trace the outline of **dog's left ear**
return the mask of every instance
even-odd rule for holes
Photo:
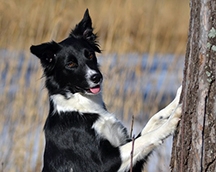
[[[92,22],[91,17],[90,17],[88,9],[87,8],[84,14],[83,19],[76,25],[74,30],[72,30],[69,36],[69,37],[73,36],[77,37],[81,37],[88,40],[90,43],[94,45],[94,47],[95,51],[100,53],[102,51],[99,48],[99,47],[96,40],[97,39],[97,35],[93,33]]]

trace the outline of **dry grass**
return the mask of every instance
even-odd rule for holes
[[[48,0],[44,1],[40,0],[0,0],[0,33],[1,37],[0,42],[0,109],[1,113],[0,118],[0,172],[27,172],[40,171],[44,141],[42,130],[48,109],[47,97],[47,93],[43,86],[42,71],[36,57],[30,56],[29,49],[30,45],[52,40],[53,39],[59,41],[68,35],[71,29],[81,19],[86,8],[89,8],[95,29],[98,33],[102,48],[106,56],[102,63],[102,68],[105,78],[104,85],[104,98],[109,110],[120,114],[119,118],[124,119],[125,123],[130,123],[131,114],[134,114],[138,125],[148,118],[152,114],[158,110],[159,106],[153,106],[152,102],[157,105],[161,102],[164,91],[169,83],[164,83],[160,93],[151,92],[145,101],[140,90],[147,89],[146,84],[148,82],[157,83],[154,79],[150,80],[148,70],[151,66],[154,59],[154,53],[173,53],[176,57],[174,61],[169,65],[168,70],[171,72],[176,71],[178,67],[178,55],[184,53],[186,44],[188,22],[189,16],[189,8],[188,1],[184,0],[179,1],[175,0],[121,0],[117,1],[111,0],[104,1],[90,0],[75,1],[75,0],[62,1]],[[127,53],[134,52],[139,53],[148,52],[147,67],[144,71],[141,65],[142,57],[133,65],[128,65],[129,58],[117,55],[116,62],[117,66],[113,66],[113,58],[109,57],[115,55],[106,55],[112,53]],[[133,76],[136,87],[130,87],[128,81]],[[180,81],[182,72],[178,68],[177,75]],[[160,65],[157,71],[159,75],[161,71]],[[156,90],[156,83],[151,90]],[[168,99],[163,103],[165,104],[171,99]],[[9,50],[9,53],[4,51],[4,49]],[[125,91],[125,84],[128,89]]]
[[[1,47],[17,49],[28,49],[31,44],[43,41],[48,41],[52,39],[60,40],[67,36],[71,28],[73,28],[76,23],[80,21],[86,8],[89,8],[93,20],[93,24],[100,37],[100,41],[104,52],[116,52],[120,53],[129,52],[156,52],[184,53],[185,49],[185,44],[187,37],[187,31],[189,15],[189,5],[187,0],[117,0],[119,1],[111,0],[102,1],[92,0],[78,0],[80,1],[70,0],[57,1],[51,0],[34,0],[30,1],[26,0],[1,0],[0,13],[1,13],[0,20],[1,35],[0,46]]]

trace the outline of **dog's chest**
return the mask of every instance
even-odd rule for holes
[[[94,129],[98,137],[100,138],[100,137],[109,141],[112,145],[116,147],[125,143],[128,138],[127,132],[125,128],[121,123],[121,122],[116,119],[115,116],[104,109],[101,95],[86,97],[78,93],[70,96],[72,97],[66,100],[64,96],[57,94],[59,95],[54,95],[51,97],[51,101],[54,105],[54,108],[57,113],[73,113],[77,112],[78,115],[79,113],[80,118],[86,119],[88,121],[86,117],[88,116],[89,118],[89,114],[93,115],[93,114],[97,116],[97,118],[93,123],[91,127],[92,128]]]
[[[126,143],[126,142],[128,138],[127,132],[125,127],[121,124],[121,122],[116,119],[113,115],[108,113],[109,112],[105,112],[105,114],[101,115],[98,119],[93,125],[93,127],[98,135],[98,136],[108,140],[112,145],[116,147]]]

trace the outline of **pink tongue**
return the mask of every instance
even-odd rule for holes
[[[96,93],[100,92],[100,87],[98,86],[99,87],[91,88],[90,87],[90,91],[94,94],[98,94]]]

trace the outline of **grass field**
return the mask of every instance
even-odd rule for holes
[[[121,0],[117,1],[111,0],[102,1],[92,0],[48,0],[44,1],[40,0],[0,0],[0,56],[1,60],[0,67],[0,169],[1,172],[27,172],[40,171],[44,144],[43,131],[43,125],[48,111],[47,92],[44,88],[44,78],[41,79],[42,73],[38,60],[29,53],[29,49],[30,45],[53,40],[60,41],[66,37],[70,31],[81,19],[86,8],[88,8],[93,21],[93,25],[99,36],[99,40],[103,51],[103,55],[98,57],[102,59],[102,70],[104,74],[104,98],[110,111],[118,113],[120,118],[129,126],[131,118],[131,114],[135,115],[137,125],[142,126],[144,122],[153,114],[160,109],[159,105],[165,105],[172,99],[169,96],[163,99],[163,95],[169,85],[176,84],[168,81],[170,74],[174,73],[178,83],[181,83],[182,70],[179,65],[178,61],[184,53],[186,45],[189,15],[189,2],[185,0]],[[164,77],[160,92],[156,92],[158,86],[157,79],[151,77],[150,70],[154,64],[156,53],[159,59],[163,59],[166,55],[161,54],[171,54],[173,57],[167,68],[167,73]],[[165,159],[160,157],[157,171],[165,171],[169,168],[164,163]],[[152,82],[151,91],[145,99],[140,90],[147,90],[147,82]],[[155,71],[155,75],[160,76],[163,71],[163,65],[157,65]],[[142,67],[143,56],[146,52],[146,69]],[[139,57],[133,64],[128,63],[134,57],[132,53]],[[133,87],[130,85],[133,81]]]
[[[43,41],[49,41],[53,39],[59,41],[68,35],[68,34],[75,24],[80,21],[86,8],[89,8],[95,29],[98,33],[101,46],[105,53],[114,52],[122,53],[129,52],[160,52],[164,53],[168,52],[173,53],[184,53],[187,36],[189,13],[189,4],[188,0],[117,0],[108,0],[104,1],[92,0],[64,0],[60,1],[54,0],[34,0],[30,1],[26,0],[1,0],[0,13],[1,13],[0,20],[1,34],[0,47],[18,49],[28,49],[29,45]]]

